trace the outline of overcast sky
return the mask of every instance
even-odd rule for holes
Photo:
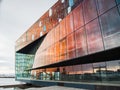
[[[15,53],[14,52],[15,42],[20,36],[22,34],[36,21],[52,6],[57,0],[0,0],[0,74],[3,73],[14,73],[15,55],[14,57]]]

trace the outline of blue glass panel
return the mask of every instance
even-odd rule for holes
[[[44,24],[43,29],[45,32],[46,30],[46,26]]]
[[[120,0],[116,0],[117,4],[120,4]]]
[[[74,1],[73,0],[69,0],[69,5],[70,7],[74,5]]]

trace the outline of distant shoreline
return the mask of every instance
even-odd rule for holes
[[[14,77],[0,77],[1,78],[16,78]]]

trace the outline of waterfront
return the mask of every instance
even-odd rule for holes
[[[15,81],[15,78],[0,78],[0,86],[7,85],[8,85],[21,84],[25,84],[22,82]]]

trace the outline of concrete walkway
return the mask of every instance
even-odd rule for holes
[[[68,87],[56,86],[49,86],[51,87],[46,87],[38,88],[34,88],[24,89],[27,90],[87,90],[89,89],[84,89],[72,88]]]

